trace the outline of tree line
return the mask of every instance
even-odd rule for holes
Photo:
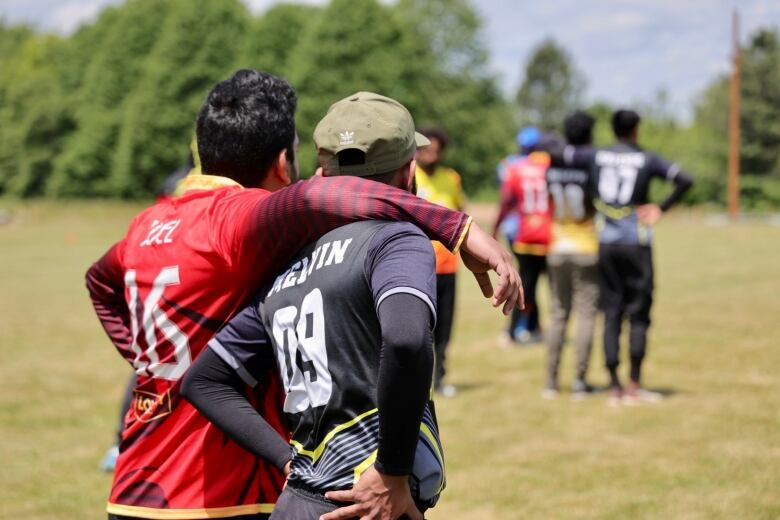
[[[299,94],[298,126],[301,139],[300,155],[302,171],[313,171],[316,158],[310,134],[331,103],[357,90],[373,90],[398,99],[409,108],[419,126],[442,126],[452,137],[447,161],[461,173],[469,193],[495,188],[495,164],[514,148],[514,136],[520,124],[533,123],[557,131],[566,112],[582,106],[583,79],[566,52],[552,41],[541,42],[525,65],[525,79],[514,100],[507,100],[487,67],[488,54],[479,37],[482,22],[466,0],[399,0],[390,6],[375,0],[332,0],[323,7],[279,4],[255,17],[240,0],[209,0],[195,4],[187,0],[130,0],[102,11],[98,18],[66,38],[0,22],[0,195],[19,197],[102,197],[145,198],[152,195],[165,177],[186,161],[197,112],[211,86],[238,68],[259,68],[287,78]],[[780,48],[776,31],[758,31],[745,47],[743,89],[743,149],[744,193],[757,207],[780,206]],[[722,201],[725,181],[727,79],[716,77],[699,101],[692,124],[681,124],[658,103],[643,106],[645,144],[680,162],[699,180],[689,202]],[[607,142],[609,105],[603,103],[588,107],[599,119],[599,141]]]

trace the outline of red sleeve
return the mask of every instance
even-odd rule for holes
[[[86,285],[98,318],[113,344],[122,352],[129,352],[132,341],[129,310],[124,295],[124,276],[121,261],[121,253],[124,247],[124,239],[111,247],[106,254],[91,266],[86,274]]]
[[[452,251],[459,248],[470,222],[468,215],[433,204],[402,190],[380,183],[355,177],[316,177],[298,183],[261,198],[257,198],[250,214],[244,214],[241,219],[232,223],[239,232],[233,236],[244,244],[233,243],[231,249],[235,251],[252,247],[264,267],[278,268],[301,248],[331,230],[354,221],[371,220],[406,221],[414,224],[433,239],[438,240]]]

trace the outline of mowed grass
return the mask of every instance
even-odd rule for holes
[[[608,409],[603,393],[581,403],[571,403],[565,393],[555,402],[538,397],[544,378],[544,347],[500,349],[497,339],[505,319],[484,301],[467,273],[460,276],[456,329],[450,351],[450,380],[462,390],[455,398],[436,402],[447,457],[448,487],[429,519],[771,519],[780,517],[780,270],[780,228],[759,224],[712,227],[702,218],[673,216],[658,226],[655,252],[657,287],[645,383],[669,394],[663,404]],[[103,518],[110,478],[96,470],[100,458],[113,439],[118,404],[129,370],[107,341],[91,309],[83,283],[83,272],[113,241],[121,237],[138,204],[92,203],[12,205],[13,220],[0,229],[0,519]],[[590,380],[605,385],[600,339],[596,337]],[[566,348],[561,383],[565,389],[571,383],[572,351]]]

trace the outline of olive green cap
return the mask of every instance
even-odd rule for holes
[[[413,158],[417,148],[429,145],[430,141],[424,136],[416,132],[413,118],[407,109],[395,100],[372,92],[358,92],[333,104],[314,130],[314,141],[317,149],[319,161],[326,175],[343,175],[366,176],[388,173],[397,169]],[[365,153],[365,163],[340,167],[337,154],[346,149],[356,149]]]

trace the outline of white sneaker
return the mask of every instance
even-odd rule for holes
[[[449,398],[455,397],[457,393],[457,388],[453,385],[448,384],[442,385],[438,392],[442,397]]]
[[[100,463],[99,467],[102,471],[107,472],[113,472],[115,468],[117,459],[119,454],[119,449],[117,445],[114,445],[107,450],[103,458]]]
[[[641,387],[635,383],[631,383],[624,393],[623,398],[625,404],[633,405],[637,405],[645,403],[656,404],[663,401],[663,395],[659,393],[648,390]]]

